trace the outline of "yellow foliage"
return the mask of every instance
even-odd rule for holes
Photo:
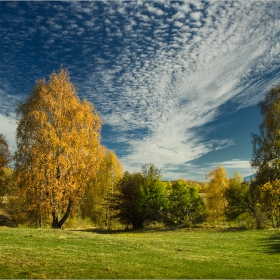
[[[269,217],[276,221],[278,228],[280,225],[280,180],[276,180],[272,182],[268,182],[261,186],[260,191],[260,199],[263,210],[267,213]]]
[[[224,193],[226,188],[228,188],[228,184],[229,184],[226,173],[226,172],[224,168],[225,167],[219,166],[214,170],[210,170],[207,176],[209,179],[209,183],[207,187],[206,195],[206,199],[207,203],[206,204],[209,216],[209,220],[213,222],[216,221],[224,221],[225,219],[225,215],[226,201]]]
[[[107,206],[106,198],[108,198],[114,191],[115,184],[122,178],[123,174],[123,168],[121,163],[113,151],[107,150],[106,149],[106,153],[100,165],[100,167],[95,177],[90,180],[87,184],[86,191],[83,199],[81,205],[82,215],[85,217],[90,217],[96,224],[106,222],[109,226],[110,220],[110,212],[109,207],[105,207]]]
[[[38,80],[27,101],[18,107],[18,114],[20,118],[17,129],[17,141],[16,164],[17,178],[22,194],[29,202],[30,208],[35,209],[40,212],[51,213],[57,217],[58,213],[66,213],[83,193],[86,182],[96,174],[106,149],[100,145],[100,133],[102,122],[92,104],[85,100],[80,100],[66,70],[62,69],[59,73],[54,73],[50,76],[49,81]]]

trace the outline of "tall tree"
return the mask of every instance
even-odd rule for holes
[[[106,149],[106,153],[102,161],[99,169],[95,177],[91,179],[87,182],[85,193],[83,198],[80,204],[81,211],[83,217],[89,217],[96,224],[107,224],[110,228],[111,224],[111,213],[106,199],[114,192],[115,186],[122,177],[123,171],[122,165],[113,151],[107,150]]]
[[[104,154],[104,149],[100,144],[101,120],[93,106],[90,102],[80,100],[66,70],[62,69],[57,73],[51,73],[49,81],[38,80],[27,101],[19,105],[17,112],[19,119],[16,136],[17,140],[17,150],[15,154],[15,165],[18,183],[23,196],[28,202],[29,208],[39,213],[48,213],[52,215],[52,228],[61,228],[80,197],[83,195],[86,182],[96,174]]]
[[[270,89],[270,91],[266,93],[264,101],[259,103],[260,111],[263,117],[263,120],[259,127],[259,134],[252,134],[252,140],[253,148],[251,164],[256,170],[256,176],[252,183],[252,187],[254,190],[256,202],[260,203],[262,209],[273,221],[275,218],[278,228],[280,225],[279,218],[279,208],[277,205],[279,202],[279,189],[280,169],[280,83],[276,86]]]
[[[256,170],[256,180],[258,185],[262,185],[270,181],[273,181],[280,178],[280,84],[271,89],[265,96],[265,100],[259,103],[260,111],[263,117],[263,120],[259,127],[259,134],[252,134],[252,140],[253,148],[251,164]]]
[[[7,180],[6,172],[7,174],[7,167],[11,160],[11,153],[10,155],[8,144],[3,134],[0,134],[0,196],[3,196],[6,192],[7,182],[6,178]]]
[[[216,221],[224,221],[225,219],[225,213],[227,202],[225,196],[225,191],[228,187],[228,182],[227,175],[225,170],[223,166],[219,166],[214,170],[209,171],[209,172],[207,176],[209,180],[209,182],[206,193],[206,197],[207,203],[206,203],[209,216],[209,220],[213,222]]]

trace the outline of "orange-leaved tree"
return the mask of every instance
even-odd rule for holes
[[[28,203],[28,208],[39,216],[43,214],[52,215],[52,228],[61,228],[78,201],[83,194],[86,183],[89,179],[94,177],[98,170],[105,151],[100,142],[100,133],[102,122],[92,104],[86,100],[81,101],[78,96],[75,87],[70,81],[68,73],[64,68],[57,73],[52,73],[48,81],[38,80],[26,102],[19,105],[17,111],[19,119],[16,136],[17,140],[17,150],[15,154],[15,166],[19,188],[24,198]]]

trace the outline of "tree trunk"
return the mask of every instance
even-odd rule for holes
[[[256,225],[257,229],[261,229],[262,228],[260,220],[255,213]]]
[[[58,216],[57,218],[56,212],[52,212],[53,219],[52,228],[57,229],[61,229],[63,225],[68,218],[70,214],[73,202],[71,198],[69,198],[67,209],[64,215],[61,219],[62,220],[58,221]]]
[[[248,206],[248,207],[251,212],[255,218],[256,223],[256,227],[257,229],[261,229],[262,228],[261,221],[258,215],[259,214],[257,214],[255,209],[249,205]]]
[[[279,228],[280,228],[280,221],[279,217],[276,216],[276,227]]]
[[[144,227],[144,221],[141,219],[136,219],[132,221],[132,225],[134,230],[143,229]]]
[[[58,226],[58,219],[57,215],[55,211],[53,211],[52,214],[53,220],[52,224],[52,228],[56,229],[60,228]]]
[[[73,202],[71,198],[69,198],[67,209],[64,215],[61,220],[60,220],[58,224],[60,229],[61,227],[62,229],[62,226],[68,218],[70,214],[72,207]]]

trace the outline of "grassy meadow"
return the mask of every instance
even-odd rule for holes
[[[280,230],[255,230],[239,231],[205,230],[155,230],[131,232],[119,231],[92,231],[37,229],[12,228],[1,227],[0,232],[0,278],[149,278],[262,278],[280,278]]]

